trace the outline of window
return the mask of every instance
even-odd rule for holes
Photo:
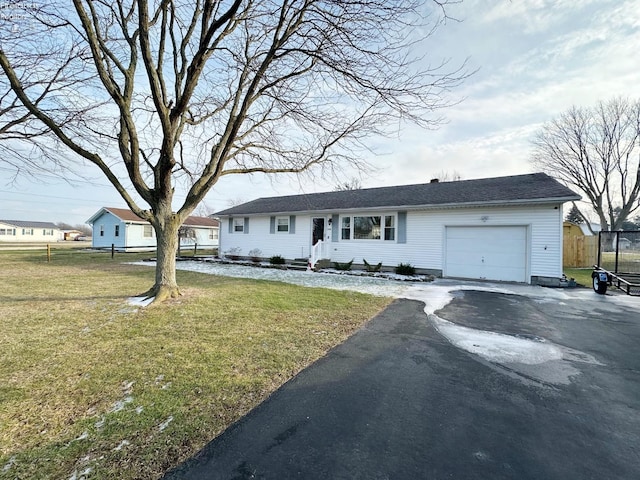
[[[143,237],[146,238],[152,238],[153,236],[153,227],[150,225],[144,225],[143,228]]]
[[[360,217],[356,216],[353,222],[353,239],[380,239],[381,229],[381,216],[364,216]]]
[[[289,231],[289,217],[278,217],[276,220],[276,231],[279,232],[288,233]]]
[[[395,217],[391,215],[387,215],[389,216],[385,216],[384,235],[384,240],[389,241],[395,240]]]
[[[373,240],[396,241],[396,215],[374,215],[370,216],[341,217],[341,240]]]
[[[104,235],[104,226],[102,225],[100,225],[100,234],[99,234],[102,238]]]
[[[115,229],[114,233],[115,237],[118,237],[119,235],[120,228],[119,230],[120,225],[115,225]]]
[[[33,235],[34,230],[32,229],[22,229],[22,235]]]
[[[244,232],[244,218],[234,218],[233,221],[233,231],[241,233]]]
[[[43,236],[53,236],[53,229],[43,229]]]
[[[343,217],[342,219],[341,232],[341,239],[344,240],[348,240],[350,239],[351,227],[351,217]]]
[[[213,240],[217,240],[219,238],[219,234],[218,229],[210,229],[209,232],[209,239]]]

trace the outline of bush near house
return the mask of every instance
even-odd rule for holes
[[[410,276],[415,275],[416,270],[415,267],[408,263],[400,263],[395,269],[395,274]]]
[[[269,262],[274,265],[283,265],[285,264],[285,260],[282,256],[278,255],[273,255],[275,256],[270,257]]]
[[[334,268],[337,270],[344,271],[350,271],[353,263],[353,259],[349,262],[345,263],[333,262]]]
[[[369,264],[366,260],[367,259],[363,259],[363,262],[365,266],[366,271],[369,272],[381,272],[382,262],[377,263],[379,264],[373,265]]]

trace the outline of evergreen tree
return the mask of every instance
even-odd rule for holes
[[[579,210],[575,204],[573,204],[572,208],[571,208],[566,217],[566,221],[571,222],[576,224],[580,224],[584,223],[584,221],[579,211]]]

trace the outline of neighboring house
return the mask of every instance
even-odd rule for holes
[[[246,256],[250,250],[259,249],[263,257],[280,255],[288,259],[309,257],[312,266],[318,261],[347,262],[376,264],[380,262],[389,268],[408,262],[420,271],[446,277],[499,280],[540,284],[557,284],[562,273],[563,202],[580,199],[578,195],[544,173],[507,177],[422,184],[266,198],[259,199],[215,213],[221,220],[220,252],[230,252]]]
[[[61,230],[54,224],[50,222],[40,222],[9,220],[0,220],[0,242],[56,242],[61,240]]]
[[[86,222],[92,226],[92,247],[97,248],[113,247],[120,249],[156,248],[156,239],[155,232],[151,224],[136,215],[131,211],[127,209],[103,207]],[[217,220],[207,217],[189,216],[182,226],[194,234],[194,238],[188,235],[181,239],[181,246],[190,246],[196,244],[213,248],[218,246],[219,224]]]

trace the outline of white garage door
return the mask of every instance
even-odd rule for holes
[[[526,282],[527,258],[527,228],[520,226],[493,226],[491,227],[446,227],[445,276],[455,277],[522,282]]]

